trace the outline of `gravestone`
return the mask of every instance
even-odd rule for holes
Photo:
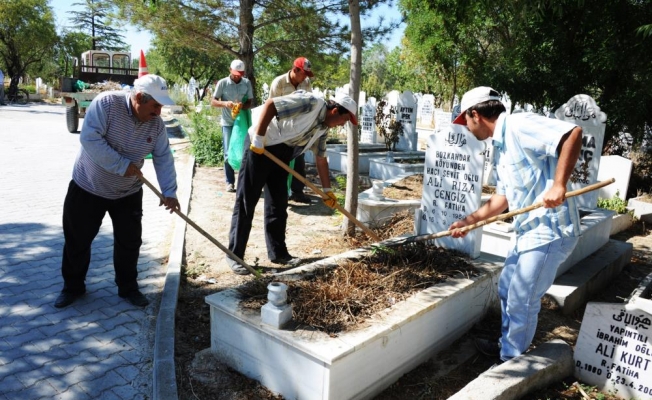
[[[380,143],[378,140],[378,135],[375,128],[375,121],[376,105],[375,100],[372,96],[367,103],[362,106],[361,118],[359,119],[361,126],[361,136],[360,143],[366,143],[373,144]]]
[[[574,354],[576,378],[587,384],[594,385],[604,392],[615,391],[617,396],[627,399],[652,399],[652,310],[646,310],[633,304],[587,303]]]
[[[434,95],[430,94],[425,94],[419,97],[418,106],[417,119],[416,124],[417,128],[424,129],[435,129],[435,111],[434,104],[435,100]]]
[[[485,143],[477,140],[463,125],[450,125],[448,131],[435,134],[429,136],[424,167],[424,173],[423,192],[421,204],[421,220],[418,233],[422,235],[446,231],[452,223],[467,216],[479,208],[482,190],[482,183]],[[447,248],[459,250],[475,258],[479,257],[481,241],[482,229],[471,230],[464,238],[443,237],[435,240],[436,245]]]
[[[446,112],[441,109],[435,109],[434,114],[435,112],[435,128],[434,126],[435,133],[448,132],[449,129],[452,122],[451,120],[452,114],[451,112]]]
[[[580,126],[583,131],[582,146],[579,159],[571,176],[570,190],[577,190],[594,183],[598,181],[598,173],[606,124],[607,115],[600,111],[593,98],[587,95],[581,94],[573,97],[555,111],[555,115],[557,119],[569,122]],[[592,191],[577,197],[578,208],[593,209],[597,208],[598,191]]]
[[[616,181],[612,184],[603,187],[598,190],[598,197],[604,199],[612,199],[618,194],[619,199],[626,200],[626,198],[632,167],[632,160],[616,155],[606,155],[601,157],[600,163],[597,176],[597,181],[603,181],[615,177]]]
[[[404,91],[402,94],[397,91],[391,91],[386,96],[389,105],[396,107],[396,117],[403,125],[403,134],[396,146],[396,150],[411,151],[417,151],[418,135],[416,128],[417,103],[414,94],[410,91]]]

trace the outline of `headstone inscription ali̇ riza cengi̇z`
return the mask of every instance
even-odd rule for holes
[[[479,207],[481,201],[485,143],[477,140],[463,125],[450,125],[448,130],[428,136],[424,168],[423,191],[421,206],[421,221],[419,225],[419,234],[423,235],[446,231],[452,223],[467,216]],[[461,251],[475,258],[479,257],[482,229],[471,230],[464,238],[447,237],[436,239],[435,244],[442,247]]]

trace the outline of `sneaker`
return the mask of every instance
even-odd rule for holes
[[[227,187],[226,191],[230,193],[232,193],[236,192],[236,190],[234,186],[234,184],[230,183],[226,185],[228,186]]]
[[[280,264],[284,265],[295,266],[299,265],[301,263],[301,259],[296,257],[294,257],[288,254],[288,255],[276,258],[276,259],[271,260],[272,263]]]
[[[233,272],[239,275],[247,275],[251,273],[250,271],[236,261],[228,257],[225,258],[227,264],[231,269]]]
[[[125,294],[120,294],[119,292],[119,297],[126,299],[130,303],[135,306],[142,307],[148,306],[149,302],[145,296],[138,290],[134,290]]]
[[[500,346],[498,342],[485,339],[476,338],[474,341],[475,346],[479,352],[487,356],[494,357],[500,357]]]
[[[308,196],[303,193],[292,193],[290,197],[289,196],[289,200],[300,203],[307,204],[311,204],[311,200]]]

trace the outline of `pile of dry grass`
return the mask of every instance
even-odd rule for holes
[[[346,261],[335,268],[324,268],[308,279],[288,282],[288,300],[293,304],[293,316],[296,323],[334,335],[342,331],[353,330],[360,326],[370,316],[403,300],[412,294],[441,282],[448,277],[456,275],[471,276],[475,274],[475,270],[466,257],[457,252],[421,243],[415,243],[399,248],[375,247],[370,255],[358,261]],[[258,309],[266,302],[267,286],[274,278],[270,277],[250,282],[239,289],[243,299],[241,305],[246,308]]]

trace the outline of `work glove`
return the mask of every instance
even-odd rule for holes
[[[250,146],[250,150],[255,153],[258,154],[263,154],[264,152],[264,136],[262,136],[255,134],[252,142]]]
[[[334,193],[331,188],[323,188],[323,191],[326,195],[328,197],[323,199],[324,203],[331,209],[335,209],[338,203],[338,201]]]
[[[242,103],[235,103],[231,111],[231,115],[233,119],[236,119],[241,109],[242,105]]]

